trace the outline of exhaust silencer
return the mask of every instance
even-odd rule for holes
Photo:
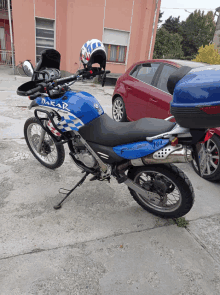
[[[166,148],[161,149],[153,154],[143,157],[140,159],[131,160],[131,164],[134,166],[146,165],[153,164],[174,163],[185,163],[189,162],[193,160],[191,150],[186,148],[181,145],[177,145],[176,147],[170,146],[164,147]]]

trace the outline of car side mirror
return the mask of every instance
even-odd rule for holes
[[[27,76],[32,77],[34,73],[33,65],[32,65],[30,61],[27,60],[23,62],[22,67],[22,68],[24,72]]]

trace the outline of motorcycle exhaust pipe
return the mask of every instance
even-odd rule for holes
[[[156,153],[143,157],[140,159],[131,160],[131,164],[134,166],[146,165],[153,164],[173,163],[184,163],[191,162],[193,159],[191,150],[188,149],[184,147],[177,150],[172,151],[167,157],[162,151],[158,157],[158,150]],[[160,150],[161,151],[164,149]],[[142,165],[141,163],[142,161]]]

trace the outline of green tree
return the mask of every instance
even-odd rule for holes
[[[173,34],[169,33],[165,28],[162,27],[157,30],[153,57],[154,59],[167,58],[178,58],[180,59],[183,55],[182,47],[181,45],[182,37],[178,34],[177,33]]]
[[[204,11],[201,12],[200,10],[196,10],[192,13],[191,13],[185,21],[182,21],[179,27],[179,33],[182,37],[182,47],[184,54],[184,56],[195,56],[197,53],[199,48],[202,46],[208,45],[213,39],[214,34],[215,30],[215,25],[213,12],[208,12],[205,16]]]
[[[170,16],[167,20],[165,20],[164,24],[161,26],[164,28],[170,33],[179,33],[180,21],[180,16],[176,17],[174,17]]]

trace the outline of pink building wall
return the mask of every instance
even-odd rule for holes
[[[105,28],[115,29],[127,31],[130,31],[132,12],[133,4],[133,0],[122,1],[114,0],[106,0],[105,14],[104,25]],[[126,68],[126,65],[122,64],[117,64],[113,62],[108,62],[107,65],[107,69],[114,73],[124,73]],[[128,49],[127,52],[128,54]]]
[[[33,1],[33,0],[29,2],[34,2],[35,4],[35,16],[38,17],[53,19],[55,19],[55,1],[53,0],[37,0]]]
[[[21,0],[23,1],[12,0],[12,11],[13,23],[14,37],[15,59],[16,66],[20,62],[18,61],[23,61],[27,59],[31,60],[34,65],[35,63],[35,28],[34,9],[34,5],[32,0]]]
[[[107,62],[107,69],[114,73],[123,73],[135,62],[148,59],[149,52],[152,33],[152,29],[155,11],[156,0],[85,0],[87,1],[77,0],[12,0],[12,10],[14,26],[15,60],[17,65],[20,60],[30,59],[35,66],[35,50],[36,45],[35,36],[35,17],[41,17],[55,20],[56,27],[55,32],[55,49],[61,53],[61,69],[73,73],[79,68],[79,55],[81,47],[87,40],[95,38],[102,41],[103,37],[104,28],[120,30],[130,32],[130,41],[127,48],[127,64],[111,62]],[[150,58],[152,58],[155,37],[160,6],[160,0],[158,4],[154,34],[154,38],[151,50]]]
[[[60,52],[61,54],[61,61],[60,68],[66,70],[67,64],[67,58],[66,56],[68,44],[67,43],[67,35],[68,37],[67,30],[67,10],[68,12],[67,5],[67,0],[57,0],[56,5],[56,12],[57,10],[56,17],[56,50]]]
[[[67,11],[67,34],[66,57],[66,70],[72,73],[78,69],[79,65],[79,56],[82,45],[88,40],[93,39],[93,38],[102,40],[103,28],[104,0],[89,0],[85,1],[79,0],[68,0]]]

